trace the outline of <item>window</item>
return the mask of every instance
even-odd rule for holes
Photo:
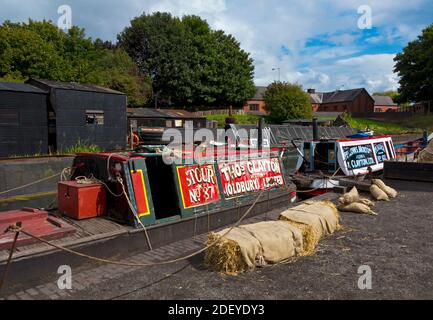
[[[93,125],[104,125],[104,112],[99,110],[86,110],[85,116],[86,124]]]
[[[172,126],[172,121],[170,120],[166,120],[166,125],[164,125],[168,128],[171,128]]]
[[[181,120],[177,120],[173,121],[175,122],[175,127],[178,128],[179,128],[183,127],[183,121]]]
[[[250,111],[259,111],[259,105],[257,104],[250,104],[249,107]]]
[[[19,113],[17,109],[14,109],[10,108],[8,109],[0,109],[0,125],[15,125],[15,126],[19,125]]]

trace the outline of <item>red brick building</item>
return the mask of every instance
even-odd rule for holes
[[[375,102],[374,111],[375,112],[396,112],[399,108],[397,104],[393,102],[392,98],[388,96],[376,96],[374,95],[372,96]]]
[[[267,89],[267,87],[261,86],[257,86],[255,95],[249,100],[245,102],[243,109],[246,114],[267,115],[267,111],[266,106],[264,99],[264,95]]]
[[[371,95],[363,87],[358,89],[344,90],[339,90],[332,92],[317,92],[313,89],[308,89],[313,110],[313,112],[342,112],[369,113],[374,111],[375,102]]]

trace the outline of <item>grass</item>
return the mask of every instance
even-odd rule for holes
[[[76,144],[68,148],[61,151],[56,151],[58,152],[48,154],[40,153],[21,155],[11,155],[7,157],[12,159],[19,158],[28,158],[43,157],[47,157],[54,156],[52,157],[61,156],[69,156],[74,155],[78,153],[95,153],[100,152],[103,150],[98,146],[93,144],[89,144],[79,139]]]
[[[76,144],[62,151],[58,154],[56,155],[72,155],[78,153],[84,153],[88,152],[93,153],[101,152],[103,150],[98,146],[93,144],[89,144],[79,139]]]
[[[235,118],[238,124],[257,124],[260,117],[255,115],[251,115],[245,114],[243,115],[233,115],[233,118]],[[225,124],[225,119],[229,116],[226,114],[218,114],[216,115],[210,115],[205,117],[209,120],[210,120],[218,121],[218,127],[220,128],[224,128]]]
[[[433,130],[433,115],[417,115],[405,120],[405,121],[404,125],[410,128],[420,128],[420,130],[427,130],[428,132],[432,132]]]
[[[416,127],[410,127],[405,124],[398,123],[384,122],[379,121],[360,118],[353,118],[349,116],[345,116],[344,118],[350,127],[360,130],[364,130],[368,127],[370,130],[374,130],[375,134],[398,134],[415,133],[422,132],[422,130]]]

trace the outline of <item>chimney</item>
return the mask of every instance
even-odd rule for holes
[[[311,94],[315,94],[316,90],[312,88],[308,89],[307,88],[307,93]]]
[[[313,117],[312,126],[313,124],[313,141],[319,141],[319,126],[318,128],[317,118],[315,117]]]

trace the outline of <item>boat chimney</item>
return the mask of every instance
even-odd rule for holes
[[[317,120],[316,116],[315,118],[314,116],[312,121],[313,131],[313,141],[318,141],[319,139],[319,130]]]
[[[260,117],[258,124],[258,149],[261,150],[263,146],[263,135],[264,121],[263,117]]]

